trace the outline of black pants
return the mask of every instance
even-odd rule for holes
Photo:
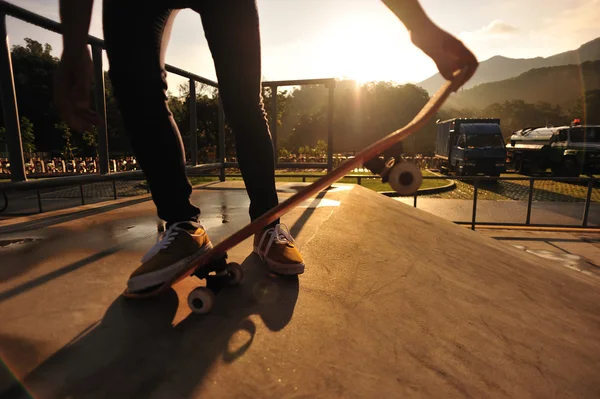
[[[126,129],[129,133],[133,149],[148,182],[159,217],[169,224],[186,220],[198,220],[201,211],[190,202],[192,188],[185,172],[185,154],[179,130],[167,105],[167,86],[164,58],[174,18],[179,9],[190,8],[199,13],[213,58],[219,85],[219,92],[227,120],[234,133],[237,157],[250,200],[250,216],[252,221],[278,204],[274,180],[275,158],[273,145],[261,96],[261,55],[258,14],[254,0],[104,0],[103,17],[105,44],[110,67],[109,74]]]

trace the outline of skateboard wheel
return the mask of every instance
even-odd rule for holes
[[[237,263],[231,263],[228,265],[228,269],[230,276],[231,280],[229,282],[230,285],[236,285],[240,283],[243,278],[243,270],[241,266]]]
[[[209,312],[212,308],[214,304],[215,296],[213,292],[209,289],[205,287],[199,287],[190,292],[188,296],[188,304],[191,309],[194,313],[201,314],[205,314]]]
[[[394,190],[401,195],[410,195],[416,193],[423,181],[421,172],[416,165],[410,162],[401,162],[393,167],[389,175],[389,183]]]

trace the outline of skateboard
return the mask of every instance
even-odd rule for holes
[[[223,240],[198,259],[192,262],[178,274],[162,284],[141,292],[123,292],[124,297],[138,299],[152,297],[163,293],[182,280],[193,275],[206,281],[206,287],[198,287],[188,295],[188,304],[194,313],[208,313],[214,302],[216,293],[225,286],[238,284],[243,279],[243,270],[238,263],[227,263],[227,251],[266,227],[302,202],[339,180],[354,169],[375,158],[394,145],[423,128],[436,113],[450,95],[464,85],[468,70],[464,69],[455,72],[452,80],[447,81],[412,120],[406,126],[391,133],[365,148],[353,157],[343,162],[337,167],[244,227]],[[402,192],[416,191],[420,185],[420,172],[414,164],[402,161],[398,162],[394,157],[387,160],[381,172],[395,190]]]

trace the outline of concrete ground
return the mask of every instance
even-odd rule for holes
[[[535,201],[532,205],[531,218],[530,222],[536,224],[547,224],[581,226],[585,204],[573,202],[557,202]],[[527,214],[527,202],[517,201],[478,200],[476,220],[480,222],[511,223],[525,223]],[[435,215],[454,222],[470,222],[472,219],[473,201],[460,199],[438,199],[417,197],[417,207]],[[591,203],[588,218],[588,226],[600,226],[600,203]],[[414,197],[395,197],[396,200],[413,207]]]
[[[198,283],[193,277],[183,281],[162,297],[138,301],[121,298],[128,275],[139,263],[140,256],[156,241],[156,220],[152,203],[145,196],[65,211],[0,221],[0,355],[6,367],[0,377],[0,398],[141,397],[145,398],[248,397],[257,398],[352,397],[599,397],[600,387],[597,371],[600,364],[600,281],[591,261],[588,270],[534,251],[553,244],[568,252],[586,252],[579,260],[598,260],[596,236],[524,236],[515,241],[509,231],[473,231],[358,186],[337,185],[293,210],[283,218],[301,246],[308,268],[299,278],[279,278],[268,273],[252,251],[250,239],[230,251],[230,259],[244,264],[246,275],[241,285],[222,292],[211,315],[191,315],[185,297]],[[193,201],[202,207],[204,222],[213,241],[218,241],[247,223],[248,197],[234,182],[194,190]],[[281,200],[292,194],[299,184],[279,185]]]

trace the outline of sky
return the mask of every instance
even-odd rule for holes
[[[437,72],[435,64],[411,43],[408,33],[403,25],[380,0],[257,0],[261,27],[263,78],[267,80],[326,78],[348,78],[360,81],[384,80],[401,83],[422,81]],[[421,0],[422,6],[433,21],[443,29],[460,38],[475,54],[480,61],[499,55],[516,58],[544,57],[578,48],[581,44],[600,36],[600,0],[462,0],[454,2],[449,0]],[[192,10],[182,10],[177,16],[166,56],[166,62],[212,80],[216,80],[213,64],[199,16]],[[59,57],[62,46],[59,35],[8,17],[9,44],[22,44],[26,36],[52,45],[55,55]],[[59,20],[58,0],[8,0],[12,3],[54,20]],[[95,0],[90,34],[102,39],[101,0]],[[178,94],[178,85],[186,80],[169,74],[170,92]]]

